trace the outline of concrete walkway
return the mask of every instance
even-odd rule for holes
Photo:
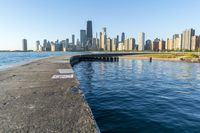
[[[92,133],[97,132],[96,124],[94,120],[90,109],[87,103],[86,103],[80,90],[75,87],[79,84],[75,76],[73,77],[67,73],[72,73],[71,66],[68,61],[66,56],[64,57],[53,57],[39,60],[20,66],[4,71],[0,72],[0,133],[16,132],[22,133],[26,132],[41,133],[74,133],[81,132]],[[66,75],[60,77],[63,79],[58,79],[60,75]]]

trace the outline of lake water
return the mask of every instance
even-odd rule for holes
[[[120,62],[82,62],[74,66],[74,69],[80,82],[80,86],[84,93],[87,101],[92,109],[94,116],[101,131],[106,133],[128,133],[133,132],[140,133],[156,133],[160,132],[179,133],[200,133],[200,64],[187,63],[183,62],[155,61],[151,62],[144,60],[120,59]],[[56,53],[48,52],[39,53],[35,52],[0,52],[0,70],[12,66],[17,63],[34,59],[67,54],[78,54],[74,52],[54,52]]]
[[[10,67],[11,67],[17,63],[19,63],[29,61],[33,59],[42,58],[53,56],[56,56],[68,54],[77,54],[77,52],[0,52],[0,70]]]
[[[83,91],[88,102],[91,108],[98,125],[101,131],[107,133],[175,133],[200,133],[200,64],[196,64],[181,62],[159,61],[154,61],[151,63],[147,60],[120,59],[120,62],[82,62],[74,66],[74,69],[80,82],[80,86]]]

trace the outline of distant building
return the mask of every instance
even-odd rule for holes
[[[174,46],[173,43],[173,39],[171,39],[167,38],[165,49],[169,50],[173,50]]]
[[[89,50],[96,51],[98,50],[98,38],[93,38],[91,47],[89,47]]]
[[[93,22],[89,20],[88,22],[87,20],[87,43],[89,46],[88,47],[92,46],[93,32],[92,23]]]
[[[119,40],[119,35],[117,35],[116,39],[117,43],[116,41],[117,45],[116,47],[118,48]]]
[[[174,35],[173,36],[173,50],[181,50],[182,48],[182,35],[176,34]]]
[[[86,30],[80,30],[80,41],[81,45],[85,50],[86,46],[85,47],[87,40]]]
[[[51,45],[49,41],[48,40],[47,45],[46,51],[51,51]]]
[[[197,39],[197,47],[200,48],[200,34]]]
[[[133,38],[127,38],[126,40],[125,38],[124,47],[125,52],[126,51],[130,51],[134,50],[135,44],[135,39]]]
[[[165,41],[161,39],[159,42],[159,51],[161,51],[165,50],[165,44],[166,42]]]
[[[123,43],[124,43],[124,50],[127,51],[128,51],[129,47],[129,39],[125,39]]]
[[[47,42],[48,43],[46,39],[44,39],[42,49],[42,51],[47,51],[47,44],[48,46]]]
[[[144,50],[145,40],[145,33],[142,32],[138,34],[138,49],[139,51],[143,51]]]
[[[129,38],[129,51],[131,51],[135,49],[136,48],[135,39],[136,38]]]
[[[112,40],[112,51],[117,51],[117,40],[118,39],[114,38]]]
[[[195,36],[195,30],[193,29],[187,29],[183,32],[182,36],[183,34],[182,43],[182,49],[185,50],[191,50],[192,36]]]
[[[51,42],[51,51],[54,52],[56,51],[56,44],[53,42]]]
[[[125,41],[125,33],[123,31],[121,37],[121,42],[124,43]]]
[[[75,45],[75,36],[76,35],[72,34],[72,45]]]
[[[156,38],[153,42],[153,45],[152,50],[155,51],[159,51],[159,45],[160,39]]]
[[[24,50],[25,52],[28,51],[27,46],[27,41],[28,40],[24,39],[22,41],[23,52]]]
[[[193,51],[197,51],[198,49],[198,36],[192,36],[191,49]]]
[[[42,50],[42,48],[40,44],[40,43],[39,39],[37,42],[36,40],[36,51],[41,52]]]
[[[107,51],[112,51],[112,45],[111,47],[112,43],[112,40],[109,38],[107,38]]]
[[[106,43],[107,45],[107,31],[105,27],[104,27],[102,32],[100,32],[100,50],[107,50]]]
[[[147,40],[145,46],[145,48],[143,49],[148,50],[152,50],[152,41],[151,40]]]
[[[66,50],[66,40],[62,40],[60,44],[62,48],[61,49],[64,53]]]
[[[98,38],[98,33],[96,33],[95,44],[97,49],[95,50],[99,50],[100,46],[100,40]]]
[[[119,43],[118,47],[118,51],[124,51],[124,43]]]

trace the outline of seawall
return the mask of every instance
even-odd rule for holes
[[[59,57],[50,57],[50,58],[33,61],[27,64],[21,65],[5,71],[0,71],[0,132],[4,133],[5,132],[50,132],[75,133],[79,132],[86,133],[92,133],[99,132],[98,128],[92,114],[91,110],[86,101],[83,94],[78,87],[79,83],[72,69],[70,62],[70,60],[75,61],[70,55]]]
[[[126,55],[141,54],[139,53],[93,53],[91,54],[71,55],[67,55],[59,57],[51,57],[43,59],[35,60],[26,64],[9,69],[10,70],[0,71],[0,132],[4,133],[5,132],[47,132],[74,133],[78,132],[87,133],[94,133],[99,132],[98,126],[95,121],[90,108],[85,99],[83,94],[79,88],[79,83],[77,79],[75,74],[73,73],[72,66],[82,61],[118,61],[118,56]]]

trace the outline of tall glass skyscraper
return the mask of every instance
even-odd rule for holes
[[[86,30],[80,30],[80,42],[82,46],[82,48],[83,46],[85,50],[85,46],[87,39],[86,41],[87,37],[86,34]]]
[[[121,37],[121,42],[124,43],[125,39],[125,33],[123,31]]]
[[[27,51],[27,40],[25,39],[23,39],[22,42],[23,51]]]
[[[92,21],[87,21],[87,40],[92,40],[93,36],[92,25]]]

